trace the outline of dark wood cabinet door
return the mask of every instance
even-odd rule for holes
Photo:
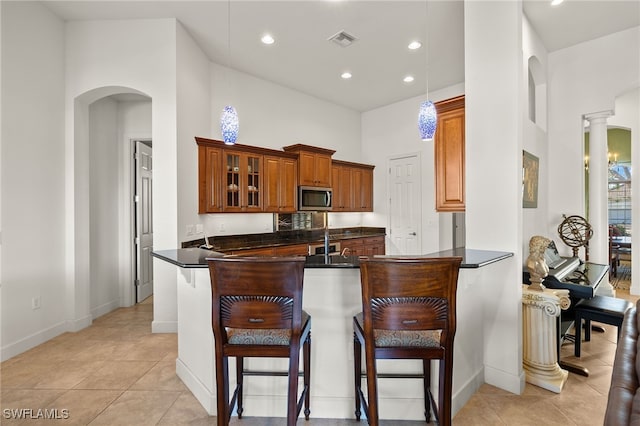
[[[199,174],[199,214],[221,212],[222,210],[222,205],[221,188],[222,184],[221,171],[222,153],[220,149],[202,146],[198,148]]]
[[[436,103],[438,119],[435,141],[435,163],[436,211],[446,212],[465,211],[465,121],[464,96]]]
[[[362,176],[360,188],[360,211],[373,212],[373,169],[362,169]]]
[[[315,153],[301,152],[299,154],[299,175],[300,185],[307,186],[316,186],[315,169],[315,165],[316,157]]]
[[[315,186],[324,187],[331,187],[331,171],[332,165],[330,156],[323,155],[321,154],[317,154],[315,160]]]
[[[281,161],[280,186],[280,201],[279,212],[284,213],[295,213],[297,210],[297,178],[298,172],[297,167],[297,163],[296,159],[284,158]]]
[[[264,212],[289,213],[297,211],[297,183],[296,179],[297,173],[297,163],[295,159],[266,156],[264,158],[265,175],[264,190]]]
[[[224,181],[223,196],[223,210],[226,212],[257,212],[262,211],[263,169],[263,156],[259,155],[239,152],[229,152],[225,151],[223,154]]]

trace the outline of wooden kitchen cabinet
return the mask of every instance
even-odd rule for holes
[[[238,250],[232,250],[231,254],[239,256],[275,256],[275,247],[261,247],[263,248],[258,248]]]
[[[351,168],[347,166],[341,165],[337,162],[334,161],[332,165],[332,195],[333,193],[332,211],[337,212],[345,212],[352,211],[352,197],[351,174]]]
[[[262,211],[262,196],[263,156],[257,154],[234,151],[223,150],[224,185],[223,190],[223,210],[226,212],[255,212]]]
[[[275,247],[275,256],[308,256],[309,246],[308,244],[294,244],[292,245],[279,246]]]
[[[221,166],[222,150],[214,147],[204,147],[200,146],[198,150],[199,191],[199,203],[198,214],[221,212],[223,208],[221,192],[222,181]]]
[[[332,183],[334,203],[332,211],[343,212],[356,212],[373,211],[373,170],[374,166],[337,160],[334,160],[332,166]]]
[[[290,152],[298,154],[298,185],[306,186],[327,187],[331,187],[331,170],[332,164],[331,157],[336,151],[323,148],[309,146],[307,145],[297,144],[282,148],[286,152]]]
[[[438,117],[435,139],[435,164],[436,210],[440,212],[461,212],[465,210],[465,100],[464,95],[454,98],[435,103]]]
[[[369,237],[340,240],[340,247],[342,251],[348,248],[346,255],[361,256],[385,255],[385,236],[376,236],[374,237]]]
[[[351,174],[352,198],[352,211],[369,212],[373,211],[373,166],[361,165],[363,166],[353,166]]]
[[[237,144],[232,146],[225,145],[222,141],[196,137],[198,148],[198,171],[199,213],[240,212],[240,213],[265,212],[297,212],[297,203],[298,153],[291,153],[265,148]]]
[[[264,156],[264,163],[265,174],[264,181],[264,211],[278,213],[295,213],[297,210],[297,160],[294,158],[290,158],[279,156]]]

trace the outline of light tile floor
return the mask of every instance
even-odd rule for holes
[[[153,307],[151,298],[135,307],[118,309],[95,320],[91,327],[76,333],[66,333],[0,364],[0,424],[119,425],[215,425],[215,417],[209,417],[175,373],[175,360],[177,356],[177,339],[175,334],[150,334]],[[607,325],[605,334],[592,333],[592,341],[583,343],[583,356],[577,360],[572,355],[573,346],[563,346],[563,359],[572,360],[587,367],[591,373],[588,379],[571,373],[563,391],[558,394],[527,384],[523,395],[516,395],[485,384],[456,415],[452,423],[457,426],[478,425],[494,426],[499,425],[602,425],[615,350],[616,329]],[[9,419],[7,409],[31,409],[34,416],[38,414],[37,409],[57,409],[61,418],[68,409],[68,418],[63,420]],[[272,426],[284,424],[283,418],[233,418],[231,425]],[[336,426],[366,424],[365,421],[320,419],[312,418],[308,423],[300,419],[297,424],[313,426]],[[383,421],[382,425],[418,425],[424,422]],[[618,290],[618,297],[637,300],[626,292]]]

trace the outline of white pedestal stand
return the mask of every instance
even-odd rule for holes
[[[560,368],[558,364],[557,339],[557,318],[562,310],[566,310],[570,304],[569,294],[568,290],[558,290],[546,289],[542,291],[530,290],[528,285],[523,285],[523,294],[522,298],[523,310],[523,366],[526,376],[526,381],[533,384],[554,392],[560,393],[568,377],[568,372]]]

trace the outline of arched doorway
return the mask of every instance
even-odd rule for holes
[[[90,90],[75,98],[74,103],[72,146],[67,151],[69,177],[67,181],[67,205],[72,213],[67,220],[72,261],[69,266],[71,311],[75,329],[80,329],[90,324],[93,319],[121,306],[129,306],[135,303],[134,281],[136,274],[135,248],[133,236],[135,232],[135,205],[133,198],[135,183],[135,172],[133,154],[136,139],[151,142],[151,98],[142,92],[127,87],[111,86]]]

